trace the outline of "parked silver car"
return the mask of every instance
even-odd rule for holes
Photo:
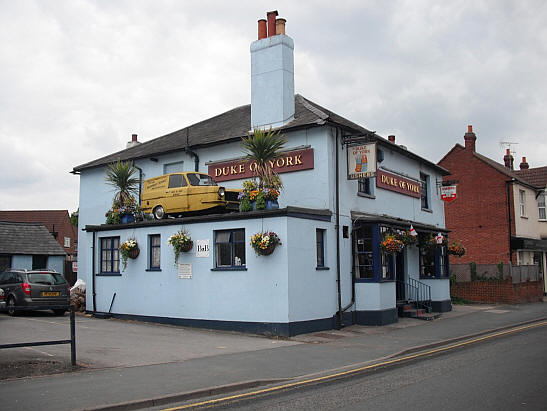
[[[55,315],[62,315],[68,310],[70,302],[70,287],[61,273],[50,270],[21,270],[11,269],[0,274],[0,287],[3,291],[5,304],[9,315],[15,315],[18,307],[24,307],[28,309],[33,309],[30,307],[37,307],[37,309],[51,309]]]

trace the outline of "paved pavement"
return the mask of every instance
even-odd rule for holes
[[[288,340],[281,340],[230,333],[112,320],[78,317],[77,326],[79,360],[87,363],[88,367],[82,371],[48,376],[7,380],[0,382],[0,396],[2,403],[19,410],[44,409],[64,410],[81,409],[168,396],[239,383],[257,383],[303,376],[375,361],[379,359],[520,323],[547,318],[547,303],[487,306],[483,305],[455,306],[453,311],[445,314],[438,320],[427,322],[415,319],[402,319],[396,324],[381,327],[351,326],[338,331],[334,330],[297,336]],[[0,342],[5,343],[4,333],[0,333]],[[51,317],[40,321],[55,321]],[[0,328],[4,318],[0,315]],[[117,365],[112,368],[104,368],[112,364]]]

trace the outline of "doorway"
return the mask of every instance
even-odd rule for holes
[[[396,301],[406,300],[406,290],[405,283],[406,279],[405,277],[404,256],[405,250],[401,251],[403,252],[396,253],[393,258],[394,262],[394,271],[396,283]]]

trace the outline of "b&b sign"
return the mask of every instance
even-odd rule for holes
[[[441,199],[446,202],[448,203],[456,199],[457,196],[456,191],[456,185],[452,185],[450,186],[441,186]]]

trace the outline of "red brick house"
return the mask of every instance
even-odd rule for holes
[[[67,254],[66,258],[65,273],[67,280],[72,280],[72,262],[77,262],[77,240],[78,242],[77,228],[72,225],[69,214],[67,210],[36,210],[14,211],[0,211],[0,221],[24,223],[42,223],[53,236]]]
[[[503,165],[476,152],[476,136],[470,125],[468,131],[464,136],[465,146],[457,144],[439,161],[439,165],[449,170],[451,174],[442,178],[444,183],[451,182],[457,186],[457,199],[445,204],[446,227],[451,230],[450,239],[462,242],[466,248],[466,253],[462,258],[451,257],[450,263],[453,270],[458,276],[464,271],[469,272],[469,263],[473,262],[477,264],[479,276],[487,271],[489,276],[495,276],[498,264],[503,261],[505,275],[520,273],[527,266],[536,266],[541,276],[545,275],[547,244],[547,222],[545,214],[545,190],[547,182],[547,167],[530,169],[524,157],[519,170],[513,170],[513,158],[508,149]],[[517,269],[511,269],[516,266],[524,266]]]

